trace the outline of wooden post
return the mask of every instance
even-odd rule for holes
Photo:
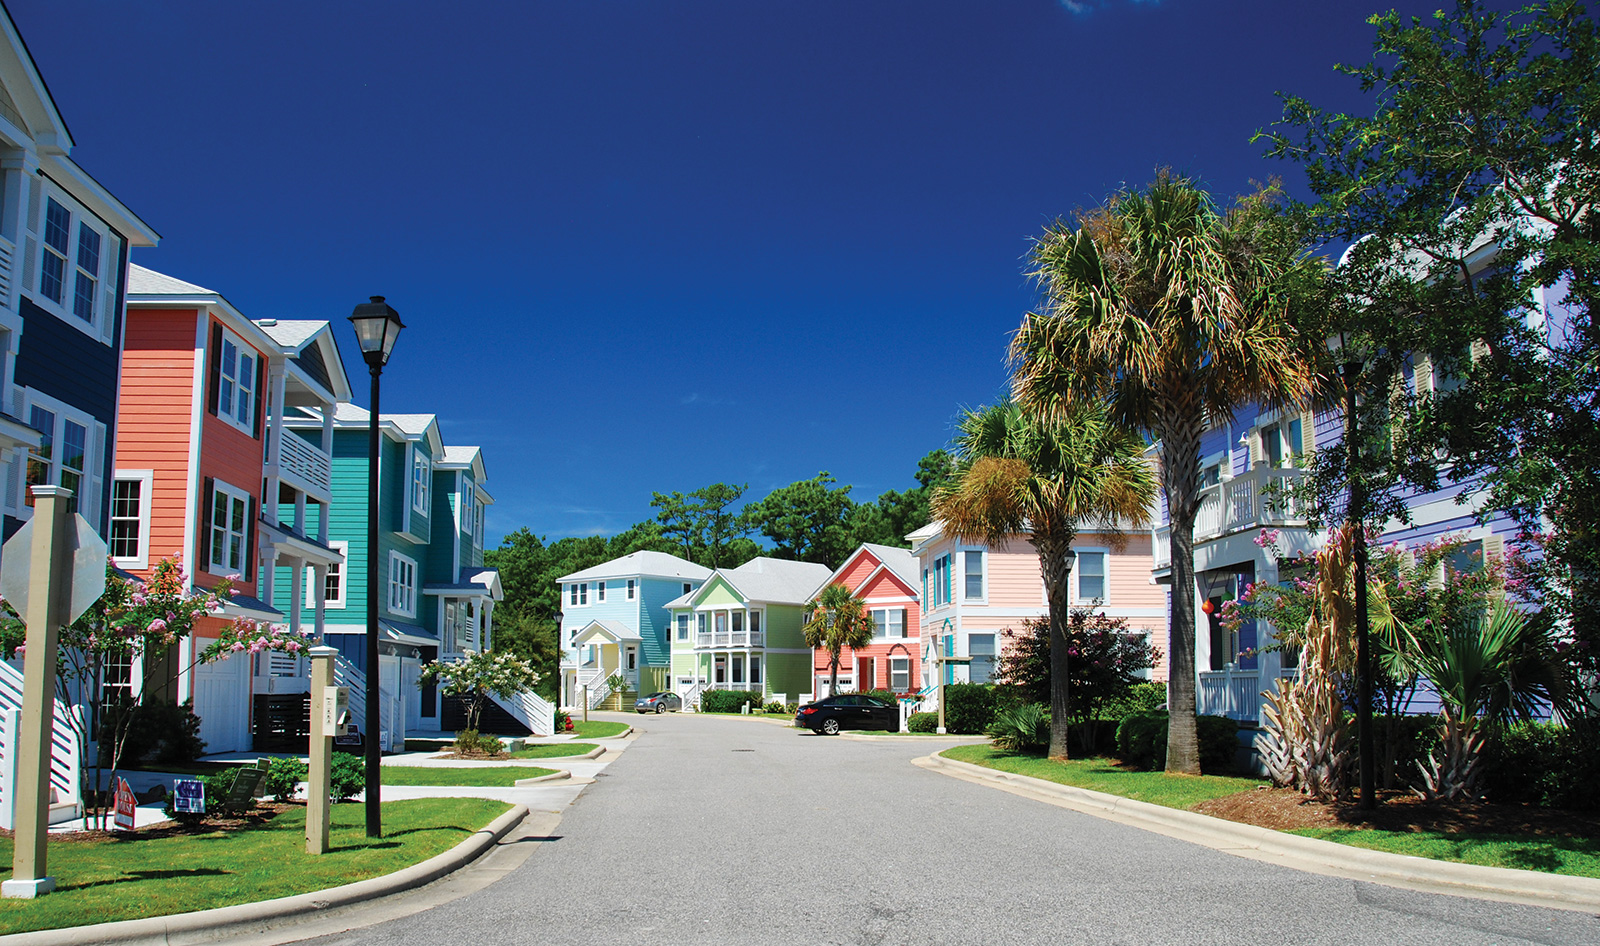
[[[333,750],[334,732],[324,724],[328,713],[329,689],[334,686],[334,659],[338,651],[334,647],[318,646],[308,651],[312,663],[311,684],[312,708],[307,787],[306,852],[316,855],[328,852],[329,844],[331,759]]]
[[[34,505],[26,623],[23,700],[15,800],[15,841],[12,877],[0,884],[0,894],[7,898],[33,898],[53,891],[56,882],[46,874],[55,681],[61,616],[69,609],[71,562],[65,527],[73,491],[62,487],[33,486]]]

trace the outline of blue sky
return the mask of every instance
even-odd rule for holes
[[[1229,196],[1275,173],[1300,190],[1298,168],[1263,159],[1250,134],[1279,117],[1279,89],[1334,108],[1365,108],[1358,89],[1332,65],[1369,58],[1376,1],[1205,0],[714,2],[301,3],[11,0],[7,3],[79,145],[73,156],[164,236],[136,262],[221,292],[250,317],[333,319],[362,404],[367,382],[344,317],[369,294],[384,293],[408,324],[384,377],[384,410],[438,414],[447,443],[482,445],[489,470],[491,542],[522,525],[551,537],[612,532],[652,516],[650,493],[748,481],[751,496],[828,469],[861,500],[912,486],[917,459],[948,441],[959,409],[995,399],[1005,387],[1004,343],[1035,295],[1021,273],[1030,238],[1051,220],[1171,165]]]

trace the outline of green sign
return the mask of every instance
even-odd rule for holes
[[[238,770],[228,792],[227,801],[230,806],[240,807],[249,804],[251,800],[261,794],[267,773],[263,768],[245,767]]]

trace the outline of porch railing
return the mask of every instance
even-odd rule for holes
[[[1303,479],[1303,470],[1259,466],[1237,477],[1202,489],[1193,538],[1200,542],[1254,528],[1277,526],[1304,526],[1306,521],[1283,491]],[[1170,567],[1169,526],[1161,523],[1153,531],[1153,565],[1157,570]]]
[[[327,494],[331,488],[331,457],[293,431],[284,430],[281,437],[279,473],[286,478],[301,481],[292,485],[301,485],[316,493]]]
[[[79,706],[66,706],[55,700],[51,741],[50,787],[54,790],[56,801],[51,807],[51,822],[77,817],[81,813],[82,797],[80,783],[80,745],[74,725],[82,720]],[[10,828],[14,826],[15,781],[20,761],[15,754],[20,732],[23,685],[23,674],[8,663],[0,661],[0,787],[0,827]]]

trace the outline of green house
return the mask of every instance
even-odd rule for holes
[[[803,641],[804,608],[831,575],[831,570],[823,565],[758,557],[734,569],[718,569],[698,588],[668,603],[671,625],[671,669],[674,690],[684,697],[686,705],[697,705],[700,691],[707,689],[759,690],[772,699],[794,700],[811,689],[812,650]]]

